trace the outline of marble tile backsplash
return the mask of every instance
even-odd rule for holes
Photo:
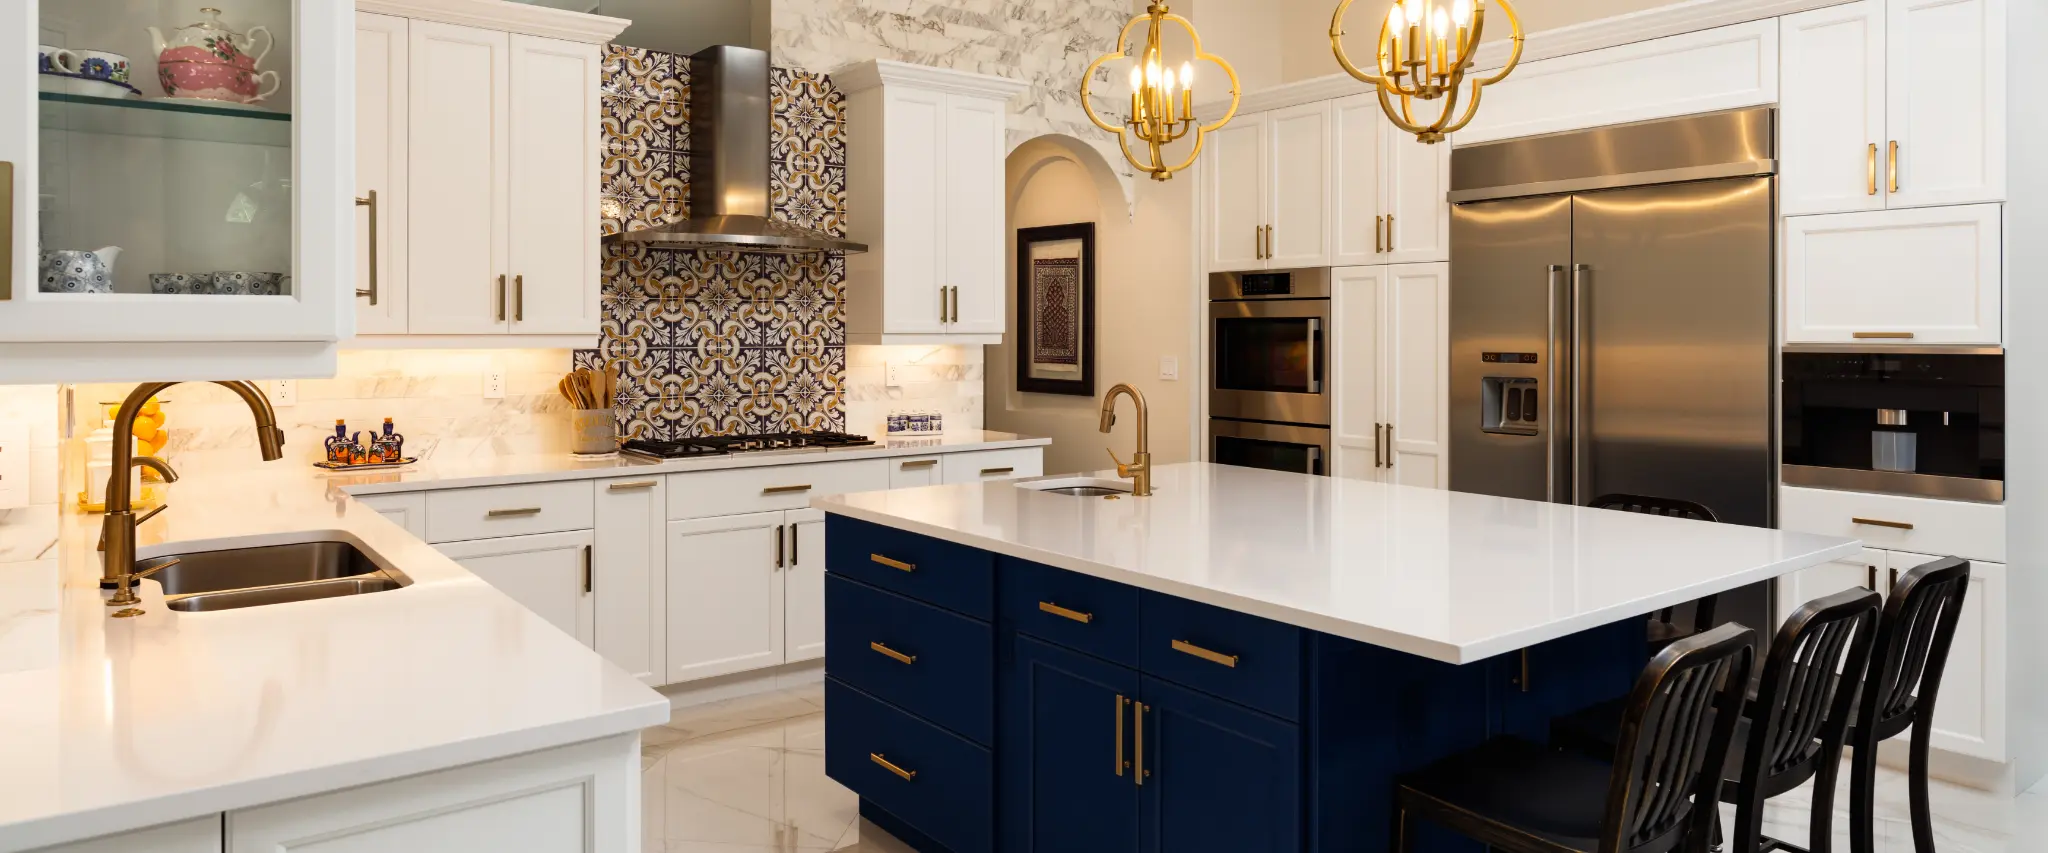
[[[984,426],[984,347],[975,346],[851,346],[845,377],[846,429],[852,432],[874,436],[883,435],[890,411],[928,411],[942,414],[947,431],[976,430]],[[889,364],[897,365],[898,385],[888,385]]]

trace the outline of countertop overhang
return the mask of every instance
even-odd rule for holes
[[[1480,660],[1852,555],[1862,546],[1857,540],[1398,485],[1199,463],[1158,466],[1151,498],[1079,498],[1037,492],[1005,482],[936,486],[815,498],[811,505],[826,511],[1455,664]]]

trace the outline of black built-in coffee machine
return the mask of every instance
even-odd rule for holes
[[[1926,348],[1874,351],[1788,351],[1783,354],[1782,478],[1788,484],[1991,502],[2003,501],[2005,454],[2004,355],[1998,348]]]

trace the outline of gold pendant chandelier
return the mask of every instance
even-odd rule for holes
[[[1505,66],[1490,76],[1473,80],[1462,114],[1458,115],[1462,87],[1479,46],[1485,20],[1485,0],[1407,0],[1393,4],[1377,38],[1376,75],[1362,70],[1349,60],[1342,41],[1344,17],[1355,0],[1342,0],[1333,14],[1329,34],[1337,61],[1351,77],[1375,86],[1384,112],[1397,127],[1416,135],[1420,142],[1433,144],[1467,125],[1475,115],[1483,88],[1509,76],[1520,59],[1524,36],[1520,22],[1509,0],[1496,0],[1511,29],[1512,51]],[[1414,114],[1413,100],[1431,101],[1445,99],[1434,119],[1421,121]]]
[[[1239,84],[1234,69],[1221,58],[1203,51],[1198,33],[1185,17],[1170,13],[1165,3],[1152,2],[1144,14],[1136,16],[1121,30],[1115,51],[1095,59],[1084,72],[1080,90],[1081,102],[1090,120],[1099,127],[1118,136],[1124,157],[1135,167],[1159,182],[1171,179],[1172,173],[1189,167],[1200,153],[1206,134],[1224,126],[1233,118],[1239,104]],[[1097,69],[1109,62],[1131,57],[1129,42],[1133,29],[1146,23],[1146,42],[1130,74],[1132,92],[1128,117],[1120,126],[1104,120],[1095,110],[1089,93]],[[1219,120],[1200,125],[1193,111],[1193,62],[1207,61],[1219,66],[1230,81],[1230,107]],[[1192,58],[1181,63],[1177,71],[1164,57],[1161,41],[1163,23],[1174,22],[1187,32],[1191,45]],[[1193,133],[1193,149],[1180,163],[1168,165],[1164,147]],[[1134,138],[1144,152],[1143,160],[1133,147]]]

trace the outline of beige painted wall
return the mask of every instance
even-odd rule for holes
[[[1038,139],[1018,147],[1007,160],[1008,226],[1012,234],[1017,228],[1093,221],[1096,225],[1096,398],[1016,392],[1014,344],[987,347],[986,417],[989,428],[1052,437],[1044,462],[1047,473],[1099,470],[1109,465],[1106,446],[1128,460],[1136,422],[1126,403],[1112,437],[1096,430],[1100,393],[1119,381],[1133,384],[1148,400],[1151,417],[1151,448],[1157,463],[1190,459],[1190,426],[1193,416],[1192,275],[1190,212],[1194,187],[1192,170],[1167,182],[1139,181],[1134,218],[1127,211],[1108,165],[1092,160],[1094,150]],[[1159,361],[1164,355],[1179,360],[1180,381],[1159,380]],[[1010,305],[1015,305],[1015,246],[1012,238],[1006,258]],[[1017,341],[1015,313],[1012,309],[1007,341]]]

